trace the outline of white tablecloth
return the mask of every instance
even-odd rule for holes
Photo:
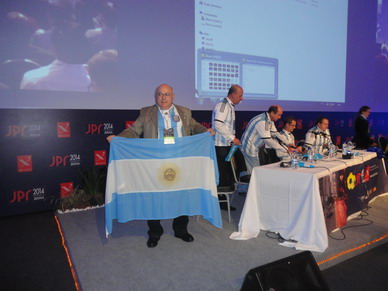
[[[362,152],[361,155],[349,160],[335,159],[318,161],[315,168],[299,168],[295,170],[290,168],[281,168],[278,163],[254,168],[252,174],[246,199],[239,223],[239,230],[231,234],[230,239],[245,240],[257,237],[261,229],[279,233],[283,238],[298,241],[294,244],[288,244],[296,247],[296,249],[322,252],[328,247],[328,239],[319,190],[319,178],[347,167],[362,163],[375,157],[377,153]]]

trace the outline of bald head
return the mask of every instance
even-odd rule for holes
[[[283,110],[281,106],[277,105],[271,105],[268,110],[269,118],[270,116],[271,121],[275,121],[274,122],[281,118],[282,114],[283,114]]]
[[[173,103],[175,95],[173,89],[174,88],[167,84],[160,84],[155,90],[155,95],[154,93],[155,98],[155,102],[162,110],[166,110],[170,109]]]
[[[232,102],[232,103],[236,105],[240,103],[243,99],[243,90],[241,86],[237,85],[232,85],[229,89],[228,93],[228,97]]]

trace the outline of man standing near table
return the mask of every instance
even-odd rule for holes
[[[353,141],[358,149],[367,149],[367,148],[372,146],[376,146],[374,139],[370,136],[370,132],[369,123],[367,119],[370,115],[371,111],[369,106],[362,106],[359,110],[358,114],[356,117],[354,121],[354,125],[355,135],[353,139]]]
[[[143,138],[155,138],[164,139],[167,144],[171,140],[179,137],[192,135],[202,133],[208,131],[214,136],[214,131],[203,126],[193,119],[189,109],[178,105],[173,104],[175,96],[173,89],[170,85],[162,84],[156,88],[154,96],[156,104],[151,106],[142,108],[139,116],[132,126],[121,132],[118,136],[130,138],[139,138],[143,133]],[[179,216],[173,220],[173,228],[175,237],[179,238],[186,242],[191,242],[195,239],[187,230],[187,226],[189,221],[188,216]],[[163,233],[163,229],[159,220],[147,220],[149,228],[147,246],[151,248],[156,247]],[[106,138],[109,141],[115,136],[113,135]]]
[[[328,149],[330,143],[332,142],[331,139],[330,133],[328,128],[329,126],[329,122],[328,118],[324,117],[319,117],[317,120],[316,125],[307,132],[305,138],[305,143],[304,148],[308,150],[309,149],[313,149],[315,153],[324,154]]]
[[[260,148],[264,147],[269,150],[276,151],[282,154],[288,154],[291,150],[286,144],[286,140],[281,136],[277,130],[274,122],[280,119],[283,113],[283,109],[278,105],[273,105],[269,107],[268,111],[256,116],[250,120],[243,134],[241,141],[241,150],[244,156],[248,172],[251,173],[253,167],[260,166],[259,153]]]
[[[218,188],[227,187],[234,187],[234,183],[235,183],[230,163],[225,161],[225,159],[231,149],[231,145],[240,146],[240,140],[235,135],[235,105],[239,104],[243,99],[243,90],[241,86],[237,85],[232,85],[229,90],[227,97],[218,102],[213,110],[212,119],[212,123],[215,133],[215,145],[219,174],[219,181]],[[221,203],[220,208],[223,210],[227,210],[227,206],[225,203]],[[231,210],[235,210],[235,208],[231,206]]]

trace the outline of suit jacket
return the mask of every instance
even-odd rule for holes
[[[121,132],[118,136],[130,138],[139,138],[143,134],[143,138],[158,138],[158,109],[157,105],[154,105],[142,108],[141,108],[139,116],[132,126],[128,128]],[[207,131],[207,128],[198,123],[192,116],[190,109],[174,104],[177,111],[182,121],[182,136],[187,136],[205,132]]]
[[[355,142],[357,148],[361,148],[365,149],[369,147],[373,144],[373,140],[370,135],[369,132],[369,123],[363,116],[359,115],[355,118],[354,124],[355,134],[355,135],[353,139],[353,142]]]

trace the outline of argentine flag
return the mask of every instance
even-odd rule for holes
[[[218,170],[213,139],[209,132],[191,136],[176,138],[174,144],[164,144],[163,139],[136,139],[115,137],[111,140],[106,189],[105,207],[106,233],[107,237],[112,231],[112,222],[115,218],[122,223],[134,220],[148,220],[171,219],[183,215],[201,215],[215,226],[221,228],[222,224],[217,192]]]

